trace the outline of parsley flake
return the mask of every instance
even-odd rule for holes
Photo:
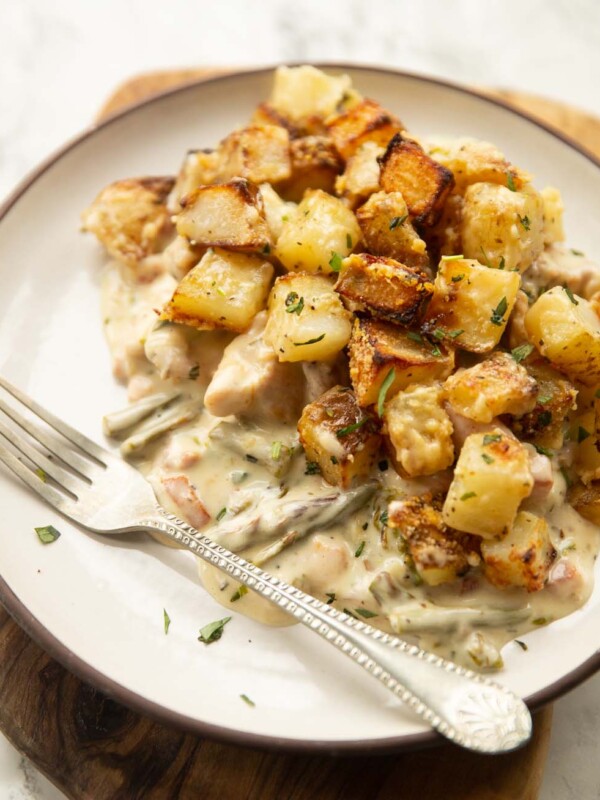
[[[459,282],[463,280],[464,276],[464,274],[457,274],[459,275],[452,276],[451,281],[454,282]]]
[[[589,438],[591,434],[586,429],[579,425],[577,435],[577,439],[578,443],[580,443],[584,441],[588,438]]]
[[[444,262],[463,260],[464,258],[463,254],[459,254],[455,255],[442,255],[441,257],[441,261]]]
[[[492,310],[492,314],[490,320],[492,324],[499,326],[503,325],[505,315],[508,307],[507,299],[505,295],[500,301],[495,309]]]
[[[273,441],[271,448],[271,456],[272,460],[276,461],[280,459],[282,447],[282,441]]]
[[[335,432],[338,438],[342,438],[354,432],[359,429],[363,426],[369,421],[369,417],[364,417],[364,418],[341,429]]]
[[[223,507],[218,513],[216,516],[216,521],[219,521],[226,515],[227,511],[226,507]]]
[[[349,250],[351,250],[353,246],[352,239],[351,235],[348,232],[346,235],[346,245]]]
[[[377,617],[378,615],[377,613],[365,608],[355,608],[354,611],[357,614],[366,619],[371,618]]]
[[[293,342],[294,346],[303,346],[312,344],[317,343],[321,341],[325,338],[326,333],[324,333],[319,336],[315,338],[302,342]]]
[[[517,644],[523,651],[527,651],[528,649],[528,647],[526,643],[520,640],[516,640],[515,638],[515,644]]]
[[[571,249],[570,251],[573,255],[580,256],[584,256],[584,253],[581,251],[575,249]]]
[[[299,297],[294,291],[288,295],[285,302],[286,306],[286,313],[296,313],[299,317],[304,307],[304,298],[300,297],[296,302],[288,303],[289,298],[293,295],[295,295],[295,299]]]
[[[423,339],[421,335],[419,333],[411,331],[408,331],[406,335],[410,339],[418,343],[423,343]]]
[[[520,216],[522,215],[517,214],[519,221],[523,227],[526,231],[529,231],[531,226],[531,222],[528,216],[526,215],[522,217]]]
[[[398,227],[402,225],[408,218],[408,214],[401,216],[397,216],[392,219],[389,224],[389,230],[394,230]]]
[[[362,540],[355,551],[354,556],[356,558],[360,557],[365,547],[366,541]]]
[[[255,702],[250,699],[246,694],[240,694],[240,698],[248,705],[251,707],[255,707]]]
[[[335,592],[326,592],[325,595],[328,598],[326,602],[327,605],[331,605],[336,599],[336,595]]]
[[[231,617],[227,617],[208,624],[199,630],[199,634],[198,641],[200,641],[207,645],[216,641],[221,638],[225,626],[231,619]]]
[[[456,338],[464,333],[464,329],[458,329],[456,330],[447,332],[447,336],[452,339],[456,339]]]
[[[552,399],[552,395],[541,395],[543,396],[538,396],[537,400],[537,404],[540,405],[544,405],[551,401]]]
[[[509,171],[507,174],[507,186],[510,191],[514,192],[516,191],[516,187],[514,181],[514,177],[513,173]]]
[[[471,491],[464,494],[460,497],[460,501],[465,501],[472,498],[477,496],[476,493]]]
[[[549,458],[552,458],[553,454],[553,452],[547,448],[544,447],[540,445],[534,443],[534,447],[536,451],[540,454],[545,456]]]
[[[331,257],[329,261],[329,266],[333,272],[340,272],[342,265],[342,257],[338,252],[332,251]]]
[[[506,264],[504,256],[503,255],[500,259],[498,267],[498,269],[503,270],[505,269],[505,264]]]
[[[51,525],[40,527],[33,528],[37,534],[39,539],[42,544],[48,544],[52,543],[58,539],[62,535],[55,527]]]
[[[482,254],[483,258],[483,262],[487,267],[492,268],[492,265],[483,247],[484,246],[480,246],[480,250]]]
[[[565,285],[563,288],[569,299],[574,305],[578,305],[579,303],[577,299],[575,297],[572,291],[569,287]]]
[[[482,453],[481,456],[484,461],[488,464],[490,464],[494,463],[495,459],[488,454],[486,453]]]
[[[502,439],[502,434],[485,434],[483,438],[483,445],[486,446],[499,441]]]
[[[246,585],[241,585],[238,589],[230,598],[230,602],[235,602],[242,598],[242,597],[248,593],[248,589]]]
[[[165,635],[169,633],[168,632],[170,626],[171,620],[166,610],[167,609],[163,609],[163,617],[164,631]]]
[[[305,474],[310,475],[320,474],[321,471],[318,462],[313,462],[307,461],[306,465]]]
[[[389,371],[384,380],[379,391],[377,405],[377,410],[379,418],[383,417],[385,400],[388,392],[395,379],[395,369],[393,366]]]
[[[34,473],[42,482],[46,483],[47,481],[47,476],[43,469],[39,468],[34,469]]]
[[[538,424],[542,427],[546,427],[551,424],[552,420],[552,413],[548,410],[544,410],[539,414],[538,419]]]
[[[524,360],[532,353],[534,349],[533,345],[527,343],[514,348],[510,351],[513,358],[517,364],[521,363]]]

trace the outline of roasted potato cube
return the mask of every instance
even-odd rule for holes
[[[565,241],[563,222],[564,204],[559,190],[553,187],[546,187],[540,191],[543,205],[543,240],[545,245]]]
[[[245,179],[236,179],[227,183],[200,187],[182,199],[182,210],[177,217],[176,224],[178,234],[186,237],[196,245],[210,247],[225,247],[238,250],[269,252],[272,244],[271,235],[267,224],[263,201],[260,192],[256,186]]]
[[[201,186],[217,182],[220,160],[219,154],[216,150],[208,149],[201,150],[191,150],[187,153],[167,202],[168,211],[172,214],[180,213],[182,207],[181,200],[186,196]]]
[[[278,186],[279,191],[286,199],[299,202],[307,189],[319,189],[333,194],[336,178],[343,168],[343,164],[331,140],[322,136],[305,136],[291,142],[290,148],[291,158],[291,173],[289,179]]]
[[[429,494],[391,502],[388,508],[388,526],[398,533],[400,550],[407,549],[413,561],[417,573],[427,585],[435,586],[451,582],[463,575],[480,561],[479,550],[479,540],[475,537],[451,529],[444,523],[440,509],[440,503]]]
[[[380,183],[383,190],[387,192],[401,192],[406,202],[410,215],[423,225],[433,225],[439,219],[444,203],[454,184],[454,180],[451,172],[428,156],[416,142],[403,138],[401,134],[396,134],[389,143],[385,153],[380,159],[381,172]]]
[[[176,288],[172,298],[163,310],[160,318],[202,329],[222,328],[239,332],[245,331],[250,325],[255,315],[265,307],[273,274],[273,268],[271,264],[256,256],[216,249],[209,249],[196,267],[187,274]]]
[[[347,162],[344,172],[335,180],[335,193],[344,198],[352,209],[379,189],[380,172],[379,158],[386,150],[373,142],[365,142]]]
[[[288,132],[291,139],[297,138],[303,135],[303,131],[301,127],[293,123],[291,119],[284,114],[280,112],[267,102],[263,102],[256,107],[251,118],[251,124],[258,125],[274,125],[285,128]]]
[[[361,145],[368,141],[385,147],[393,136],[402,130],[403,126],[400,120],[381,107],[378,103],[368,99],[364,99],[344,112],[328,119],[326,123],[330,135],[340,155],[346,160],[353,156]]]
[[[433,474],[451,466],[454,460],[454,449],[452,437],[453,426],[448,415],[442,405],[443,392],[440,384],[422,385],[413,384],[387,401],[384,411],[384,432],[388,436],[396,457],[396,463],[406,478]]]
[[[295,203],[285,201],[273,188],[269,183],[264,183],[259,186],[263,202],[267,224],[272,237],[275,242],[280,235],[284,224],[295,211],[296,207]]]
[[[525,318],[525,327],[530,340],[545,357],[572,380],[577,380],[587,386],[600,385],[600,320],[593,310],[589,302],[564,288],[556,286],[540,296],[530,308]]]
[[[312,66],[305,65],[296,67],[281,66],[276,69],[271,97],[268,102],[276,111],[296,123],[302,123],[313,117],[324,119],[337,111],[340,105],[344,103],[347,95],[353,92],[350,76],[343,74],[338,76],[328,75]]]
[[[443,516],[445,523],[457,529],[488,539],[505,534],[512,527],[520,502],[531,494],[534,483],[530,469],[528,452],[524,445],[496,428],[489,433],[473,433],[466,438],[459,456],[452,481],[443,508]]]
[[[429,260],[426,250],[426,245],[416,232],[408,219],[408,210],[403,197],[399,192],[378,192],[371,195],[367,202],[357,210],[356,216],[362,231],[363,239],[370,252],[376,255],[390,257],[409,267],[425,268],[429,266]]]
[[[338,293],[347,300],[353,310],[367,311],[379,318],[403,325],[409,325],[415,321],[432,292],[433,286],[426,275],[416,270],[410,269],[392,259],[373,256],[365,253],[348,256],[343,262],[335,288]]]
[[[593,523],[600,526],[600,482],[594,482],[587,485],[577,484],[568,490],[567,497],[568,503],[583,517]]]
[[[454,351],[437,344],[432,345],[416,333],[402,330],[391,324],[373,319],[356,319],[354,325],[349,345],[351,379],[360,406],[368,406],[377,402],[381,386],[392,370],[394,370],[394,378],[387,392],[388,399],[401,390],[413,383],[425,383],[446,378],[454,369]]]
[[[305,407],[298,424],[301,443],[305,450],[307,461],[318,464],[322,475],[331,484],[347,488],[354,478],[365,476],[369,473],[377,457],[381,440],[373,420],[359,407],[351,390],[337,385]]]
[[[351,332],[351,316],[344,307],[327,278],[304,273],[294,273],[277,278],[269,299],[269,316],[264,338],[273,348],[281,362],[312,361],[326,361],[334,357],[348,342]]]
[[[484,540],[481,544],[481,552],[484,564],[484,574],[488,581],[499,588],[514,587],[524,588],[529,592],[540,591],[548,580],[550,568],[556,556],[556,552],[551,542],[546,520],[528,512],[522,511],[517,514],[511,529],[499,538]]]
[[[342,201],[320,190],[307,192],[295,211],[284,224],[276,245],[275,254],[288,271],[303,271],[315,273],[330,273],[339,269],[339,260],[350,253],[360,238],[360,228],[352,211],[346,207]]]
[[[448,378],[444,385],[444,395],[456,411],[467,418],[484,423],[490,422],[497,416],[503,414],[521,415],[533,410],[538,392],[537,384],[524,367],[516,363],[515,359],[507,353],[497,352],[472,367],[459,370]]]
[[[528,269],[543,249],[544,239],[543,203],[540,195],[529,185],[521,191],[512,191],[505,186],[489,183],[477,183],[468,187],[465,193],[461,221],[462,253],[468,258],[478,259],[488,266],[523,272]]]
[[[193,247],[186,238],[180,236],[176,236],[164,250],[160,256],[163,264],[167,269],[177,280],[181,280],[189,271],[190,269],[198,263],[206,251],[205,248]]]
[[[245,178],[257,184],[265,182],[276,183],[288,179],[291,175],[290,137],[288,132],[284,127],[272,125],[254,125],[234,132],[224,139],[219,146],[219,176],[221,180],[229,180],[236,177]]]
[[[498,184],[520,190],[530,180],[530,176],[509,163],[503,154],[492,144],[485,141],[468,138],[461,138],[449,141],[433,141],[427,149],[430,156],[451,171],[454,177],[457,192],[463,193],[468,185],[481,182]]]
[[[525,439],[545,448],[560,449],[563,445],[565,420],[578,403],[577,398],[578,393],[574,386],[559,373],[539,358],[538,361],[528,362],[525,367],[529,373],[536,381],[538,388],[536,404],[532,411],[513,421],[511,427],[520,438]]]
[[[441,260],[435,281],[433,295],[425,316],[425,328],[431,331],[445,332],[462,348],[473,352],[482,353],[490,351],[498,344],[515,303],[520,284],[518,273],[485,267],[474,260]]]
[[[111,256],[133,267],[144,258],[161,250],[165,243],[166,235],[172,232],[169,212],[166,207],[166,200],[174,184],[173,178],[164,177],[149,177],[145,178],[121,180],[111,184],[101,191],[90,207],[82,213],[82,230],[94,233]]]

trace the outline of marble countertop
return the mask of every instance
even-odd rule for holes
[[[389,65],[465,83],[519,89],[563,100],[600,116],[600,47],[600,4],[595,0],[455,0],[451,3],[441,0],[310,0],[266,0],[251,4],[243,0],[220,2],[177,0],[105,0],[97,3],[68,0],[15,0],[0,3],[0,201],[38,161],[88,124],[105,98],[126,77],[146,70],[205,65],[243,65],[284,61],[349,61]],[[551,747],[540,800],[598,800],[600,796],[600,762],[597,757],[597,741],[600,730],[600,674],[556,703]],[[63,796],[0,738],[0,797],[10,800],[56,800]]]

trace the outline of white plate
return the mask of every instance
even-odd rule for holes
[[[140,711],[192,730],[247,743],[310,749],[381,749],[411,746],[436,738],[385,690],[304,628],[269,629],[236,614],[219,643],[207,647],[196,641],[199,627],[226,614],[199,586],[193,557],[145,540],[143,545],[103,538],[80,531],[37,500],[17,481],[0,472],[0,599],[43,646],[87,680]],[[210,146],[249,116],[254,106],[270,92],[270,69],[221,78],[176,90],[119,115],[67,145],[18,190],[0,214],[0,373],[87,434],[101,442],[101,415],[125,402],[124,390],[113,382],[99,314],[98,271],[104,257],[91,238],[78,233],[79,213],[106,183],[127,176],[175,173],[187,148]],[[512,161],[535,173],[537,186],[556,185],[564,195],[569,242],[591,254],[600,253],[600,232],[591,215],[600,194],[600,169],[591,159],[540,126],[501,105],[460,88],[427,79],[378,69],[345,67],[358,89],[398,114],[418,134],[471,135],[495,142]],[[501,680],[535,706],[567,690],[600,666],[600,584],[585,608],[565,619],[527,635],[528,651],[508,644]],[[41,546],[32,528],[52,522],[64,535],[52,546]],[[167,637],[163,632],[163,607],[173,620]],[[252,709],[239,698],[243,692],[257,704]]]

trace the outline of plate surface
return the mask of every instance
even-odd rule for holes
[[[198,628],[226,614],[199,586],[193,557],[145,540],[108,539],[80,531],[41,503],[17,480],[0,471],[0,599],[30,633],[56,657],[88,681],[140,711],[197,732],[257,745],[303,749],[365,750],[413,747],[437,738],[387,692],[307,630],[298,627],[270,630],[237,614],[218,643],[207,648],[197,641]],[[125,391],[113,381],[100,318],[98,275],[105,257],[89,236],[78,234],[79,214],[106,183],[127,176],[175,173],[187,148],[210,146],[248,118],[254,106],[270,92],[270,69],[219,78],[179,89],[123,113],[67,145],[18,190],[0,213],[0,373],[85,433],[101,442],[101,415],[125,403]],[[565,223],[570,244],[591,254],[600,252],[600,231],[590,217],[600,192],[600,168],[590,158],[533,122],[503,106],[466,90],[420,77],[378,69],[344,67],[360,91],[396,112],[416,134],[467,135],[494,141],[512,161],[534,173],[538,188],[551,183],[561,189],[566,207]],[[527,636],[528,652],[512,644],[504,648],[505,670],[498,677],[534,707],[555,697],[600,668],[600,562],[593,596],[583,610]],[[64,535],[51,547],[42,547],[32,528],[51,523]],[[163,631],[163,608],[173,620],[167,637]],[[246,693],[257,704],[252,709],[239,698]]]

